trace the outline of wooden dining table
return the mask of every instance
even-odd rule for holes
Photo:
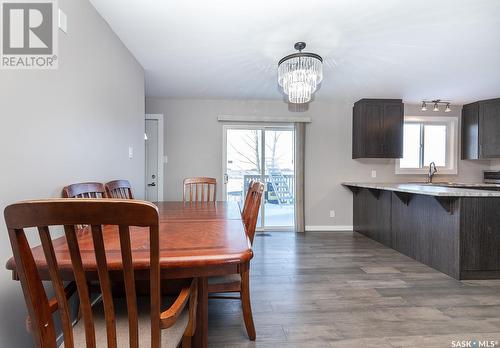
[[[192,343],[192,347],[208,347],[208,277],[234,274],[248,269],[249,263],[253,256],[250,241],[246,235],[238,204],[234,202],[207,202],[203,203],[165,202],[158,202],[160,225],[160,257],[161,279],[198,278],[197,327]],[[147,279],[149,275],[149,264],[148,229],[136,227],[131,229],[131,247],[136,279]],[[115,226],[105,226],[103,230],[108,266],[111,278],[121,279],[121,255],[118,234]],[[89,279],[98,280],[97,269],[91,234],[85,231],[78,236],[82,257],[83,265]],[[73,280],[73,271],[65,237],[54,238],[53,244],[61,275],[64,280]],[[34,258],[42,280],[51,280],[41,246],[32,248]],[[12,257],[7,263],[7,269],[12,270],[14,279],[17,279],[14,261]]]

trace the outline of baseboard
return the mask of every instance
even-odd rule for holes
[[[311,231],[320,232],[331,232],[348,231],[352,232],[353,230],[353,226],[351,225],[340,225],[320,226],[309,225],[305,227],[305,230],[308,231],[313,232]]]

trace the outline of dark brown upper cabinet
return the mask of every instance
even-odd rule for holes
[[[462,159],[483,159],[500,158],[500,98],[496,99],[486,100],[464,105],[462,109]]]
[[[403,157],[403,138],[404,116],[404,105],[401,99],[361,99],[354,104],[353,111],[352,155],[352,159],[359,158],[399,158]]]

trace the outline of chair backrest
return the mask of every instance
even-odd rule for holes
[[[217,183],[215,178],[203,177],[184,178],[183,185],[183,201],[196,202],[216,202],[216,191]]]
[[[241,212],[242,216],[242,220],[244,221],[245,225],[247,225],[250,215],[250,211],[251,211],[250,207],[250,203],[252,195],[251,194],[253,186],[255,181],[254,180],[250,180],[248,188],[245,197],[243,208]]]
[[[105,186],[107,197],[111,198],[134,199],[131,186],[128,180],[115,180],[105,184]]]
[[[68,302],[71,285],[78,293],[82,317],[84,324],[87,347],[95,347],[96,342],[94,325],[87,281],[90,281],[84,270],[75,225],[84,224],[92,227],[88,229],[93,241],[98,275],[103,301],[105,316],[108,347],[117,347],[114,309],[103,237],[102,225],[116,225],[120,243],[127,307],[129,318],[129,337],[130,347],[138,347],[138,328],[136,294],[131,248],[130,226],[149,227],[150,249],[151,344],[156,348],[160,347],[160,296],[159,243],[159,220],[157,207],[147,202],[131,200],[75,199],[55,199],[49,200],[22,202],[8,206],[4,213],[19,278],[21,283],[31,322],[36,347],[56,347],[56,334],[52,313],[58,311],[61,319],[65,348],[74,347],[73,335]],[[53,226],[63,226],[71,260],[75,281],[64,289],[49,229]],[[37,233],[31,227],[37,227],[56,299],[48,299],[41,281],[26,234]]]
[[[258,181],[254,181],[250,187],[247,195],[248,199],[246,199],[245,204],[246,206],[243,211],[246,213],[247,211],[247,217],[243,216],[243,219],[248,238],[252,244],[254,239],[258,217],[260,209],[262,197],[264,190],[264,184]]]
[[[86,183],[77,183],[69,185],[63,188],[63,198],[106,198],[106,191],[105,187],[102,183],[92,182],[88,182]]]

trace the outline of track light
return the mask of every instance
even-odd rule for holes
[[[434,100],[423,100],[421,106],[421,111],[427,111],[427,104],[433,104],[433,111],[436,112],[440,111],[439,108],[440,104],[445,105],[445,112],[451,112],[451,103],[448,101],[443,101],[440,99],[436,99]]]

